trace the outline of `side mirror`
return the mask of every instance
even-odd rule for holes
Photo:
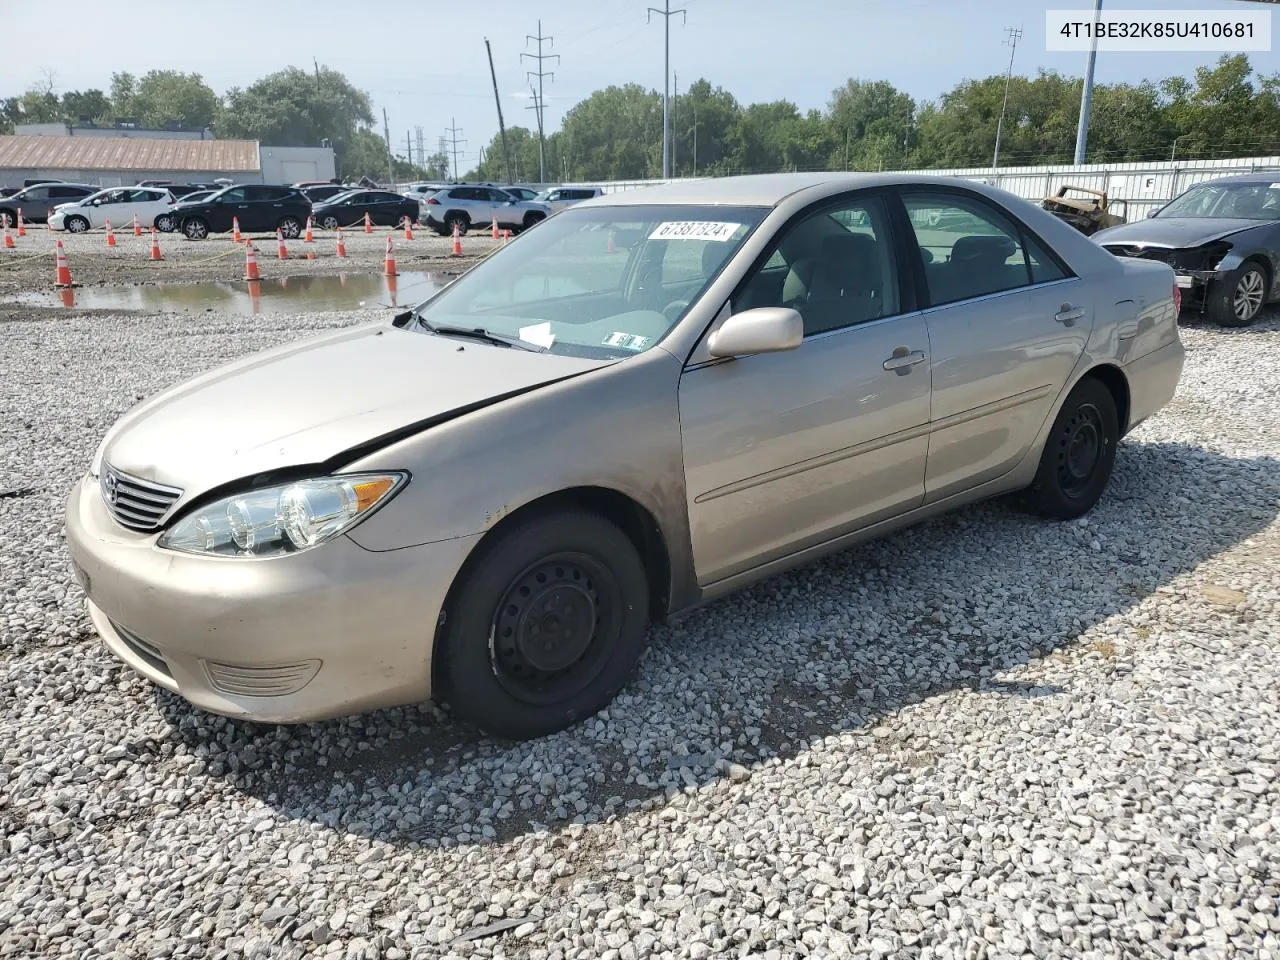
[[[708,339],[708,351],[712,357],[723,358],[792,350],[799,346],[803,338],[803,322],[799,313],[793,309],[782,307],[760,307],[730,316]]]

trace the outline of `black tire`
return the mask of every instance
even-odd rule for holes
[[[1254,323],[1266,302],[1270,286],[1270,278],[1265,267],[1256,261],[1247,261],[1212,286],[1209,292],[1206,311],[1212,321],[1222,326],[1243,327]]]
[[[184,235],[190,240],[202,240],[208,237],[209,233],[209,227],[206,221],[200,217],[192,217],[184,220],[181,225],[181,229]]]
[[[627,536],[601,516],[583,511],[566,511],[534,517],[498,535],[468,568],[448,607],[435,659],[439,691],[456,716],[497,737],[515,740],[532,739],[564,729],[604,708],[624,685],[644,649],[647,636],[649,589],[642,559]]]
[[[452,235],[456,223],[459,236],[466,236],[470,225],[469,219],[465,213],[449,213],[444,220],[445,228],[445,235]]]
[[[1048,436],[1034,482],[1022,495],[1022,505],[1032,513],[1049,519],[1068,520],[1084,515],[1097,503],[1105,489],[1113,470],[1119,436],[1119,427],[1116,403],[1109,389],[1095,377],[1086,377],[1071,391],[1059,412]]]
[[[283,238],[288,239],[295,239],[302,235],[302,224],[297,218],[291,217],[283,217],[278,224],[278,228]]]
[[[535,212],[530,212],[525,215],[522,229],[530,229],[538,223],[545,219],[545,215]]]
[[[69,216],[64,219],[64,228],[66,232],[77,234],[87,232],[90,228],[90,223],[84,216]]]
[[[172,214],[161,214],[155,218],[153,225],[158,231],[166,233],[174,232],[177,228],[176,220]]]
[[[8,226],[9,227],[16,227],[16,214],[13,210],[7,209],[0,209],[0,227]]]

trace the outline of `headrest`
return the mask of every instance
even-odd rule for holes
[[[1016,251],[1016,244],[1012,239],[1003,235],[973,235],[962,237],[956,241],[951,254],[951,261],[980,260],[988,260],[1003,263]]]

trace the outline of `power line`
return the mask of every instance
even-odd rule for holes
[[[554,60],[559,64],[560,56],[553,54],[543,54],[543,42],[549,42],[549,46],[554,47],[554,37],[542,35],[542,21],[538,19],[538,35],[526,35],[526,46],[531,42],[537,43],[537,55],[522,51],[520,55],[522,60],[526,58],[537,62],[537,71],[527,71],[527,80],[537,79],[537,90],[535,100],[539,134],[539,160],[540,182],[545,182],[544,113],[543,81],[545,77],[550,77],[554,83],[554,72],[543,71],[543,61]]]
[[[445,151],[447,156],[451,151],[453,161],[452,173],[455,180],[459,178],[458,161],[458,144],[467,142],[466,140],[457,136],[462,132],[462,128],[456,127],[456,119],[451,117],[451,126],[446,128],[447,136],[441,138],[442,151],[447,143],[449,150]]]
[[[671,11],[670,0],[664,0],[664,10],[649,7],[647,13],[647,22],[651,22],[652,16],[656,14],[664,17],[664,85],[663,108],[663,179],[669,179],[671,174],[670,123],[669,106],[670,84],[670,18],[677,14],[682,16],[682,22],[687,22],[686,10],[682,9]]]

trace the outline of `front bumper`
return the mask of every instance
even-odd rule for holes
[[[479,536],[384,552],[367,551],[345,536],[296,555],[267,559],[198,557],[157,549],[155,535],[137,535],[117,525],[105,510],[96,481],[86,476],[73,488],[66,508],[66,532],[76,575],[88,596],[90,617],[108,648],[137,672],[208,712],[276,724],[306,722],[424,700],[431,695],[431,661],[435,631],[449,586]]]
[[[46,219],[47,224],[54,230],[64,230],[65,226],[66,214],[60,210],[49,214]]]

